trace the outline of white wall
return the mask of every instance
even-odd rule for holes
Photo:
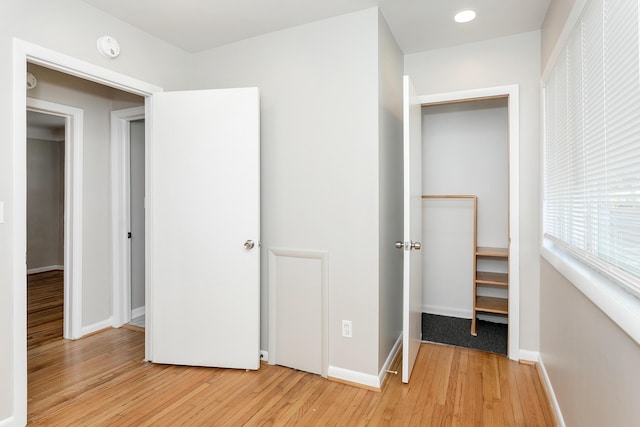
[[[378,366],[378,256],[379,208],[378,173],[378,11],[374,8],[260,36],[198,54],[198,84],[203,87],[229,87],[258,86],[261,93],[262,255],[265,260],[270,247],[299,250],[329,251],[329,365],[377,376]],[[267,263],[262,264],[262,348],[267,349],[267,310],[268,284]],[[342,319],[353,321],[353,338],[343,338],[340,332]]]
[[[518,35],[444,49],[413,54],[405,56],[405,73],[411,76],[418,94],[424,95],[514,84],[518,84],[520,89],[520,219],[520,237],[521,241],[520,266],[520,349],[539,350],[539,254],[539,171],[538,167],[540,132],[540,75],[540,31],[535,31]]]
[[[0,290],[0,348],[4,349],[0,353],[0,422],[13,416],[14,351],[13,344],[13,331],[24,327],[14,324],[14,272],[13,268],[14,250],[18,237],[14,241],[15,220],[12,216],[13,184],[12,120],[15,114],[25,114],[12,109],[12,38],[16,37],[127,75],[140,79],[167,89],[190,88],[192,83],[190,63],[192,56],[94,8],[79,0],[5,0],[0,3],[0,63],[5,64],[0,69],[0,200],[5,203],[5,222],[0,225],[0,281],[3,285]],[[114,60],[105,59],[96,51],[96,39],[105,34],[110,34],[118,40],[122,47],[122,55]]]
[[[478,246],[508,247],[508,122],[507,99],[498,99],[424,107],[422,113],[423,149],[423,193],[433,195],[476,195],[478,199],[477,228]],[[429,313],[468,318],[472,315],[474,240],[473,231],[473,201],[469,199],[424,199],[423,204],[423,310]],[[479,271],[506,271],[506,265],[487,265],[487,260],[479,260]]]
[[[380,370],[402,330],[402,287],[403,251],[395,248],[394,242],[403,239],[403,185],[402,98],[403,56],[383,17],[379,15],[378,49],[379,53],[379,152],[378,156],[379,168],[379,269],[380,273],[379,284],[379,326],[378,367]]]
[[[541,317],[541,354],[566,425],[590,427],[609,426],[626,427],[637,426],[640,419],[640,406],[637,401],[640,396],[640,346],[543,258],[541,264],[541,305],[543,313]]]
[[[29,138],[27,142],[27,270],[64,266],[63,250],[64,178],[64,141],[54,140],[33,139]]]

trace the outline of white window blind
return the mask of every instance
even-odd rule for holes
[[[568,249],[572,254],[640,297],[640,73],[638,0],[591,0],[587,4],[562,53],[556,63],[545,86],[544,117],[544,192],[543,223],[545,236]]]

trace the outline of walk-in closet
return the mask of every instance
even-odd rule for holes
[[[509,248],[509,121],[507,96],[422,106],[423,248],[423,340],[439,342],[507,354],[509,281],[508,276]]]

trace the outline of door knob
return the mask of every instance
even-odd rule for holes
[[[412,242],[411,245],[411,249],[417,250],[421,250],[421,243],[419,242]]]
[[[403,249],[404,247],[404,242],[402,241],[396,241],[395,244],[395,248],[399,249]]]
[[[252,240],[247,240],[246,242],[245,240],[244,247],[245,249],[250,250],[254,248],[255,244]]]

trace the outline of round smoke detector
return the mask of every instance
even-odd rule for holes
[[[26,75],[26,85],[28,90],[35,88],[37,84],[37,80],[35,76],[29,72],[27,72]]]
[[[99,52],[104,56],[109,58],[113,58],[117,57],[120,53],[120,47],[116,39],[110,36],[101,36],[97,41],[97,47]]]

